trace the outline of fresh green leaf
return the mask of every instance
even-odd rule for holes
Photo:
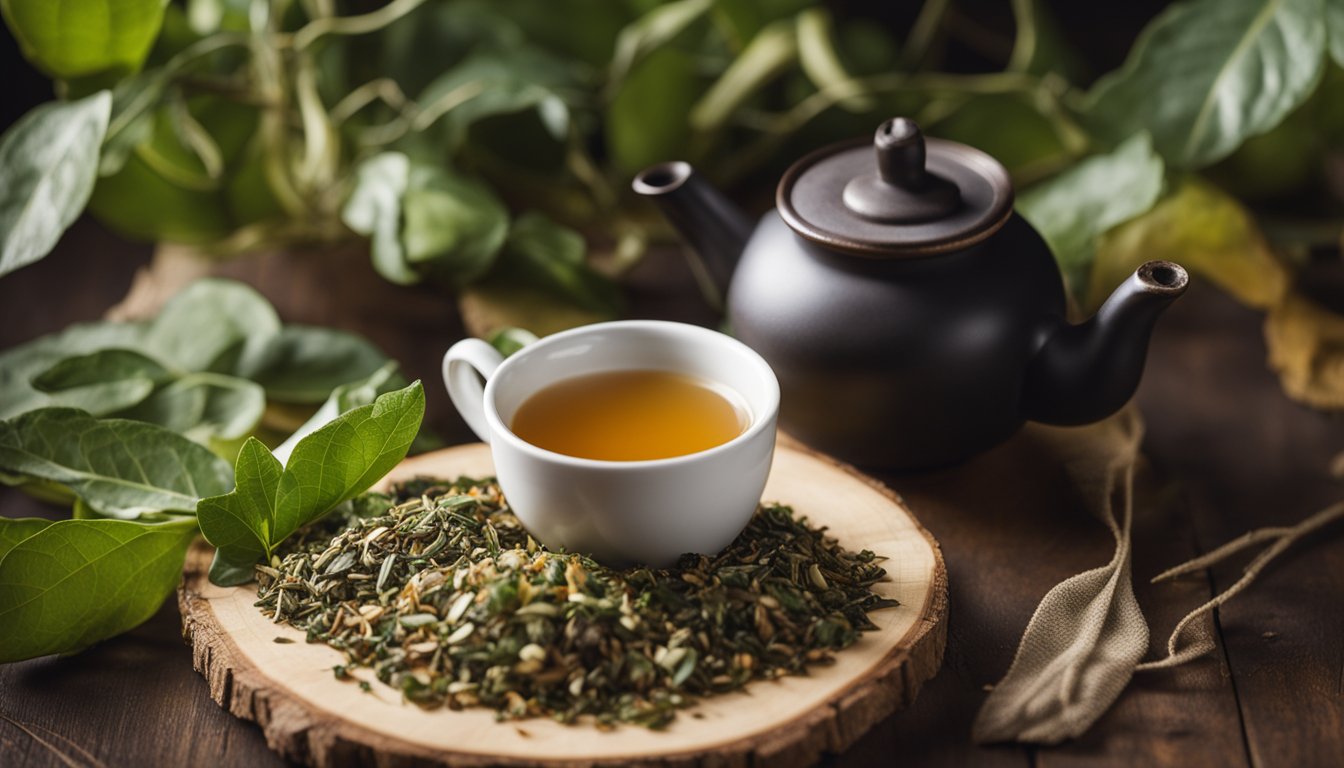
[[[288,460],[298,442],[344,413],[355,408],[373,403],[380,394],[406,387],[407,382],[398,372],[398,365],[394,362],[388,362],[381,368],[363,379],[346,383],[333,389],[327,399],[314,414],[273,452],[282,463]]]
[[[1330,53],[1335,63],[1344,68],[1344,0],[1325,0],[1326,25],[1329,38]]]
[[[1176,261],[1249,306],[1267,310],[1279,305],[1290,287],[1292,276],[1289,270],[1276,258],[1250,212],[1227,193],[1195,177],[1183,180],[1175,189],[1148,212],[1102,235],[1085,300],[1090,307],[1096,307],[1143,262],[1158,259]]]
[[[7,553],[24,540],[51,525],[55,521],[37,518],[10,518],[0,517],[0,560],[1,562]]]
[[[280,321],[271,305],[257,292],[244,284],[229,280],[206,278],[194,282],[168,302],[146,331],[144,347],[148,353],[185,371],[208,371],[228,373],[256,366],[274,337],[280,332]]]
[[[138,146],[150,140],[154,131],[154,114],[161,104],[169,78],[163,69],[156,69],[136,74],[117,83],[112,92],[112,102],[109,123],[101,153],[98,172],[100,176],[110,176],[123,169],[131,154]]]
[[[1200,168],[1230,154],[1249,137],[1270,130],[1312,93],[1323,71],[1326,36],[1322,0],[1189,0],[1170,7],[1145,29],[1123,67],[1099,81],[1088,95],[1087,115],[1095,131],[1116,141],[1147,129],[1157,150],[1174,166]]]
[[[96,419],[85,412],[67,408],[43,408],[0,423],[0,472],[13,476],[50,481],[65,486],[100,513],[121,518],[134,518],[147,512],[194,511],[200,498],[224,493],[232,484],[231,468],[205,448],[156,425],[121,419]]]
[[[659,49],[643,59],[631,70],[604,113],[606,139],[611,160],[619,172],[632,174],[650,164],[681,156],[687,151],[690,129],[686,116],[694,107],[702,91],[701,77],[693,57],[684,51],[668,47]]]
[[[156,361],[138,352],[129,349],[111,348],[84,355],[65,358],[31,380],[32,385],[40,391],[52,393],[70,389],[87,387],[104,382],[143,379],[154,385],[165,383],[173,378],[173,374]]]
[[[320,517],[340,503],[367,489],[389,472],[405,457],[423,418],[425,402],[423,388],[417,381],[409,387],[380,396],[372,404],[348,411],[299,442],[289,459],[280,482],[274,525],[271,531],[272,543],[280,542],[299,527]]]
[[[180,581],[185,553],[197,530],[193,519],[152,524],[118,520],[65,520],[48,525],[17,543],[0,561],[0,664],[49,654],[73,652],[132,628],[151,617]],[[12,525],[15,521],[0,521],[0,528]]]
[[[236,464],[237,487],[231,492],[201,500],[197,513],[204,535],[219,551],[211,576],[231,585],[251,577],[244,564],[272,554],[275,546],[296,530],[370,487],[404,458],[418,430],[424,413],[424,392],[418,381],[405,388],[379,396],[372,404],[350,410],[298,441],[283,470],[279,460],[254,438],[245,443]]]
[[[9,418],[37,408],[57,406],[77,407],[97,415],[106,415],[135,405],[149,395],[142,380],[104,383],[64,390],[56,393],[45,393],[32,386],[32,380],[69,357],[85,355],[109,348],[138,348],[144,333],[143,325],[136,323],[114,323],[75,324],[61,332],[45,336],[0,353],[0,419]]]
[[[5,180],[0,186],[0,276],[45,257],[83,210],[92,192],[97,173],[99,149],[107,129],[112,99],[110,92],[102,91],[81,100],[68,103],[49,103],[36,108],[25,115],[0,136],[0,175]]]
[[[581,234],[556,223],[540,213],[528,212],[518,217],[511,228],[500,262],[500,272],[512,279],[554,292],[585,308],[615,315],[620,307],[620,292],[610,280],[592,270],[586,263],[587,246]]]
[[[402,200],[403,227],[401,236],[407,261],[417,269],[429,271],[458,285],[470,282],[488,271],[508,234],[508,211],[488,188],[478,182],[446,172],[434,166],[412,164],[408,188]]]
[[[609,86],[613,91],[622,87],[625,79],[639,62],[654,51],[661,49],[707,13],[714,5],[713,0],[677,0],[652,9],[623,29],[617,39],[608,74]]]
[[[798,61],[798,25],[790,20],[782,20],[765,27],[748,45],[695,105],[689,115],[690,124],[695,130],[708,131],[721,129],[733,113],[753,95]],[[813,69],[817,68],[817,62],[813,61]]]
[[[354,232],[371,238],[372,262],[377,272],[385,279],[399,285],[413,284],[421,280],[421,275],[407,264],[401,240],[401,200],[408,187],[410,172],[410,161],[406,155],[398,152],[387,152],[365,160],[356,171],[354,187],[342,211],[342,220]]]
[[[120,74],[138,71],[156,37],[163,19],[165,0],[0,0],[0,10],[27,59],[52,77],[67,79],[110,71]]]
[[[196,442],[213,447],[215,443],[241,439],[251,433],[261,420],[266,406],[265,392],[260,385],[237,377],[207,373],[194,373],[185,376],[160,389],[138,405],[117,415],[127,418],[159,425],[178,433]]]
[[[1062,173],[1030,188],[1018,199],[1017,209],[1043,236],[1074,286],[1081,287],[1078,282],[1092,258],[1097,237],[1111,228],[1151,208],[1161,193],[1164,175],[1162,160],[1155,155],[1147,134],[1138,134],[1108,154],[1090,158]]]
[[[298,325],[285,325],[251,366],[240,370],[240,375],[263,386],[269,398],[286,403],[320,403],[342,384],[370,376],[387,364],[387,357],[371,343],[358,335],[328,328]]]
[[[249,438],[240,450],[235,466],[236,487],[230,493],[201,500],[197,513],[203,535],[224,555],[224,561],[231,564],[254,563],[270,555],[277,498],[283,467],[265,446],[255,438]],[[251,578],[249,569],[246,580]]]
[[[501,51],[486,50],[473,54],[434,80],[421,94],[418,100],[420,110],[440,122],[437,134],[450,154],[460,147],[470,126],[488,117],[534,109],[552,138],[562,140],[568,136],[571,116],[569,102],[574,98],[578,84],[572,72],[572,64],[535,48],[520,48]]]

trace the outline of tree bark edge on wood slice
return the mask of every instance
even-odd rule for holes
[[[209,546],[199,543],[188,555],[186,573],[178,593],[185,640],[192,646],[194,667],[208,680],[211,698],[235,716],[259,723],[271,748],[290,760],[314,766],[376,764],[380,766],[585,765],[635,762],[663,766],[736,765],[810,765],[824,755],[842,752],[887,716],[909,705],[923,683],[940,668],[946,639],[947,576],[939,545],[892,490],[853,469],[782,438],[778,454],[795,454],[837,470],[883,497],[913,523],[913,535],[921,536],[932,554],[932,567],[917,618],[892,646],[856,679],[848,679],[820,705],[796,717],[745,736],[726,738],[709,749],[678,750],[673,743],[666,753],[594,759],[568,757],[553,759],[439,749],[401,738],[319,709],[258,669],[219,623],[205,581],[211,554]],[[457,447],[408,460],[394,475],[412,476],[423,459],[470,448],[487,452],[484,446]],[[499,725],[524,733],[534,723],[547,728],[548,721],[510,721]],[[748,694],[759,691],[759,681],[748,687]],[[463,714],[442,712],[433,714],[446,718]],[[694,709],[681,712],[678,719],[690,717]],[[841,542],[851,547],[863,546],[862,542]],[[352,696],[366,695],[351,686]]]

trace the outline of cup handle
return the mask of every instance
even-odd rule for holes
[[[453,345],[445,354],[442,365],[442,375],[449,395],[458,412],[477,436],[486,443],[490,443],[490,431],[485,417],[484,388],[482,379],[488,380],[503,361],[503,356],[489,344],[479,339],[464,339]]]

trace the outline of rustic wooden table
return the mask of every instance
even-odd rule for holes
[[[988,685],[1002,676],[1036,602],[1057,581],[1110,559],[1112,543],[1104,529],[1081,512],[1057,467],[1040,459],[1027,434],[961,467],[929,475],[886,477],[942,543],[950,576],[951,615],[945,665],[911,709],[889,718],[832,763],[848,766],[902,763],[945,765],[1344,765],[1344,538],[1335,533],[1302,545],[1251,589],[1218,612],[1218,653],[1173,671],[1140,674],[1107,715],[1082,739],[1054,748],[970,746],[970,723]],[[1158,587],[1147,584],[1152,575],[1256,526],[1292,523],[1344,495],[1344,486],[1329,477],[1329,460],[1344,449],[1344,421],[1291,404],[1265,369],[1260,316],[1197,284],[1161,324],[1138,400],[1150,428],[1145,448],[1153,466],[1143,480],[1134,534],[1136,588],[1157,646],[1180,617],[1237,578],[1238,564]],[[255,725],[234,719],[214,704],[182,641],[176,605],[170,600],[154,619],[132,632],[73,657],[41,659],[0,667],[0,765],[217,765],[258,766],[278,764]],[[71,232],[50,259],[0,280],[0,348],[77,321],[95,319],[124,295],[135,268],[149,260],[148,248],[123,243],[86,222]],[[697,299],[680,264],[650,263],[636,273],[633,308],[636,315],[706,322],[713,318]],[[418,377],[434,380],[438,353],[461,333],[446,296],[441,320],[406,329],[362,327]],[[254,279],[291,320],[345,325],[355,322],[318,293],[325,289],[261,270]],[[468,439],[443,397],[430,398],[434,426],[457,441]],[[0,513],[11,516],[54,514],[19,493],[0,491]]]

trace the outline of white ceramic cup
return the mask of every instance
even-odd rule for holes
[[[779,399],[779,385],[769,365],[753,350],[727,335],[688,324],[638,320],[595,324],[552,335],[531,344],[506,359],[486,342],[469,338],[450,347],[443,360],[443,377],[453,404],[474,432],[491,447],[497,479],[514,513],[534,537],[546,545],[586,553],[611,566],[641,563],[656,567],[670,566],[684,553],[715,553],[725,548],[746,525],[760,499],[772,461]],[[701,378],[732,389],[749,411],[749,427],[734,439],[704,451],[660,460],[610,461],[578,458],[553,452],[525,442],[508,428],[519,406],[533,394],[562,379],[617,370],[662,370]]]

